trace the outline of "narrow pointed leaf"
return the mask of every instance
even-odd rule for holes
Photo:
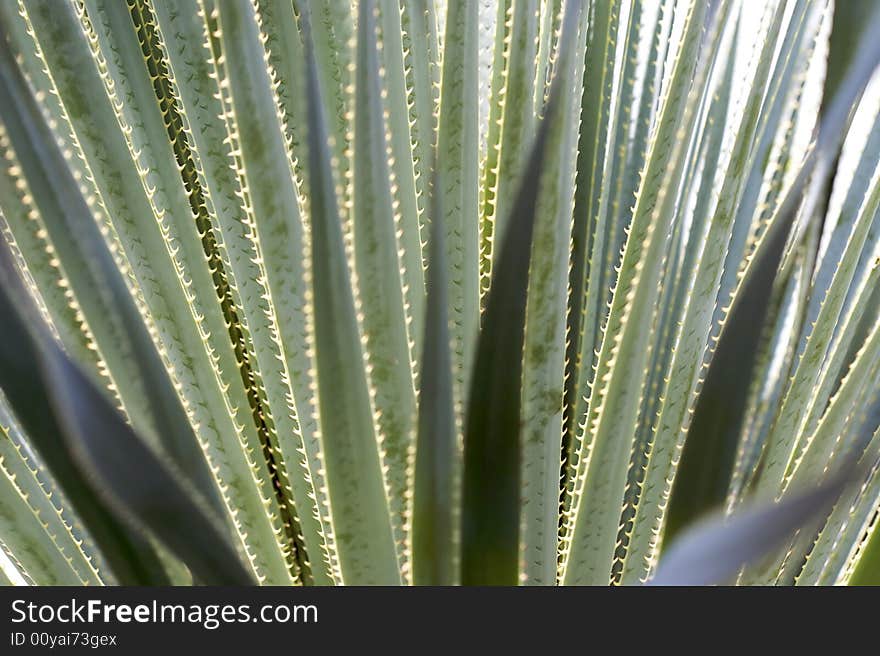
[[[348,584],[399,584],[401,580],[396,553],[388,498],[382,473],[380,452],[373,420],[373,412],[365,369],[361,365],[364,359],[339,214],[337,207],[319,83],[308,24],[305,29],[308,70],[309,145],[312,290],[314,313],[313,337],[317,363],[317,382],[322,438],[325,447],[326,477],[343,581]]]
[[[466,585],[515,585],[518,579],[520,506],[520,390],[522,371],[522,355],[530,257],[540,174],[543,166],[547,133],[554,119],[554,98],[548,108],[533,144],[498,259],[478,341],[468,403],[465,430],[462,511],[462,583]]]
[[[425,326],[422,360],[422,380],[419,392],[418,425],[413,494],[412,559],[414,585],[449,585],[456,582],[454,547],[457,531],[454,522],[458,515],[455,508],[455,470],[453,463],[458,454],[455,438],[455,423],[453,405],[449,322],[447,304],[447,281],[445,231],[439,219],[442,215],[438,206],[439,182],[435,178],[431,214]]]
[[[377,46],[376,7],[372,0],[363,0],[360,5],[357,33],[356,102],[358,106],[354,128],[354,192],[353,229],[355,269],[358,298],[377,421],[377,427],[396,542],[401,548],[406,538],[407,515],[406,485],[416,417],[416,403],[410,314],[416,309],[407,303],[406,289],[417,283],[407,279],[407,267],[411,264],[421,268],[421,254],[417,253],[416,263],[400,255],[408,249],[397,236],[407,234],[407,227],[396,220],[392,190],[388,182],[390,174],[386,159],[386,132],[383,115]],[[402,549],[399,558],[404,561]]]
[[[119,522],[105,502],[82,477],[80,472],[60,443],[64,430],[50,408],[50,399],[41,374],[38,369],[41,355],[14,303],[24,300],[23,290],[13,299],[8,288],[17,282],[5,244],[0,244],[0,306],[5,320],[4,338],[0,343],[0,385],[33,445],[39,452],[104,555],[117,580],[126,585],[164,585],[169,582],[155,551],[137,532]]]
[[[672,545],[662,560],[651,584],[660,586],[677,585],[709,585],[729,583],[742,566],[756,561],[780,545],[797,530],[814,523],[830,508],[848,484],[853,474],[851,465],[847,465],[815,489],[794,493],[777,503],[761,504],[742,510],[730,517],[724,515],[703,521],[686,532]]]
[[[859,98],[880,60],[880,44],[875,40],[866,44],[824,115],[815,146],[781,204],[776,217],[758,247],[726,320],[696,405],[670,500],[666,536],[672,536],[693,519],[724,500],[736,455],[736,446],[755,356],[770,300],[770,294],[789,234],[797,216],[803,191],[812,178],[813,184],[820,184],[830,172],[828,164],[838,149],[854,102]],[[875,15],[874,23],[880,26],[880,11]]]

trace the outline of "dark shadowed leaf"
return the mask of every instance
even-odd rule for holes
[[[864,30],[870,25],[872,16],[877,10],[876,0],[839,0],[834,3],[832,30],[831,32],[828,62],[823,94],[822,109],[823,113],[840,86],[856,57]],[[870,30],[864,33],[871,34]]]
[[[797,213],[800,194],[809,179],[810,167],[804,166],[780,210],[780,214],[759,248],[727,318],[698,398],[672,491],[665,531],[668,540],[694,519],[722,503],[726,494],[733,466],[753,368],[770,302],[773,285],[787,239]]]
[[[213,480],[184,409],[117,265],[55,139],[13,58],[0,22],[0,96],[5,99],[0,105],[0,114],[27,179],[46,181],[43,191],[35,200],[55,242],[64,245],[58,255],[65,267],[85,272],[85,277],[69,281],[89,316],[101,316],[113,332],[106,335],[108,347],[122,353],[134,363],[146,393],[151,422],[163,447],[194,485],[220,513],[222,508]]]
[[[753,367],[765,321],[778,268],[808,184],[822,185],[832,172],[831,164],[835,159],[851,117],[851,111],[880,61],[880,39],[864,38],[860,49],[845,78],[837,84],[834,98],[825,105],[815,145],[779,207],[776,217],[755,252],[723,328],[697,402],[672,492],[665,530],[667,540],[696,518],[723,502],[730,480]],[[880,30],[880,12],[875,12],[873,25]],[[875,28],[865,30],[866,36],[875,33]]]
[[[64,447],[63,432],[54,414],[50,409],[50,400],[38,369],[39,356],[25,322],[16,310],[10,291],[11,262],[4,242],[0,241],[0,313],[3,317],[4,335],[0,343],[0,384],[33,446],[40,454],[101,551],[119,582],[125,585],[167,585],[169,581],[154,550],[140,534],[119,523],[104,502],[86,482]]]
[[[165,584],[155,554],[135,531],[147,529],[188,566],[196,579],[205,584],[245,585],[253,583],[212,511],[196,492],[191,490],[147,447],[97,385],[70,360],[42,326],[22,287],[17,285],[5,245],[0,250],[0,306],[8,328],[0,352],[3,388],[38,449],[102,548],[110,547],[108,557],[121,582],[148,584]]]
[[[447,273],[445,231],[440,220],[439,193],[440,184],[435,176],[432,186],[432,216],[429,249],[429,264],[427,272],[427,297],[420,392],[414,487],[413,534],[413,575],[415,585],[452,585],[455,581],[453,550],[454,540],[453,486],[454,482],[453,464],[456,450],[453,405],[449,322],[447,308]]]
[[[51,381],[52,404],[66,437],[67,448],[94,489],[99,492],[117,515],[147,529],[187,565],[197,581],[212,585],[251,585],[253,581],[230,544],[223,526],[197,494],[182,484],[180,477],[158,459],[82,371],[67,358],[54,343],[43,344],[43,363],[44,381]]]
[[[547,134],[557,104],[555,95],[549,103],[522,176],[522,182],[509,219],[498,264],[494,271],[481,331],[479,336],[468,402],[465,429],[462,522],[462,583],[466,585],[515,585],[517,581],[520,513],[520,417],[522,357],[529,265],[537,197]]]
[[[747,564],[755,563],[781,545],[798,530],[811,530],[827,513],[850,481],[855,480],[853,463],[850,462],[816,488],[787,495],[778,503],[758,504],[729,516],[722,514],[702,521],[687,531],[673,543],[662,560],[651,585],[668,586],[672,585],[693,586],[731,583],[740,568]]]

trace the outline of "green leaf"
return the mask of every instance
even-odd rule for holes
[[[94,546],[90,537],[82,532],[82,527],[71,506],[50,476],[43,463],[26,444],[20,427],[12,414],[4,395],[0,392],[0,521],[0,528],[6,548],[16,559],[29,579],[39,585],[86,585],[103,583],[103,576],[113,582],[112,571],[99,572],[98,567],[104,565],[95,556]]]
[[[477,16],[479,24],[477,63],[480,70],[478,93],[480,100],[476,101],[480,114],[479,134],[481,151],[485,148],[485,153],[480,152],[479,219],[479,253],[480,297],[483,302],[491,281],[492,253],[492,220],[495,215],[496,189],[499,165],[502,121],[504,106],[509,29],[511,22],[509,15],[512,7],[512,0],[491,1],[482,0]]]
[[[504,54],[503,89],[498,90],[498,96],[502,98],[497,150],[497,164],[494,171],[493,188],[483,192],[494,201],[484,206],[486,213],[481,219],[484,233],[481,237],[491,249],[490,276],[492,267],[498,260],[500,249],[494,247],[503,243],[506,230],[506,222],[510,213],[506,205],[515,195],[535,130],[536,118],[533,112],[533,99],[535,92],[535,64],[538,54],[539,3],[534,0],[522,0],[511,4],[509,14],[503,24],[497,24],[496,29],[504,29]]]
[[[681,129],[689,130],[694,123],[698,101],[705,90],[712,50],[718,47],[717,25],[701,48],[707,6],[698,3],[689,11],[673,74],[638,196],[602,343],[587,416],[579,428],[577,472],[573,487],[571,508],[567,515],[568,532],[563,548],[563,583],[568,584],[588,584],[605,585],[609,583],[627,481],[627,477],[647,368],[650,341],[652,337],[657,291],[678,187],[681,183],[685,160],[682,141],[675,134]]]
[[[452,323],[454,391],[457,416],[461,416],[461,409],[468,389],[474,358],[475,339],[480,323],[479,301],[478,240],[479,115],[478,104],[478,3],[470,0],[450,0],[447,10],[441,79],[442,96],[440,100],[436,166],[443,185],[441,202],[447,234],[446,240],[448,256],[450,316]]]
[[[132,283],[175,382],[227,507],[227,514],[259,577],[287,583],[291,580],[278,512],[263,502],[273,494],[266,466],[250,457],[259,444],[236,361],[190,207],[181,188],[154,178],[160,144],[168,142],[155,96],[148,95],[149,73],[140,53],[129,58],[128,74],[111,84],[111,68],[94,53],[100,42],[97,37],[89,38],[82,23],[89,18],[77,7],[36,0],[27,0],[26,9],[79,143],[91,164],[101,203],[112,221],[132,271],[126,281]]]
[[[185,562],[198,581],[211,585],[249,585],[253,580],[228,540],[224,529],[205,505],[187,491],[176,476],[156,458],[86,377],[56,348],[47,348],[43,354],[44,377],[58,381],[53,388],[53,406],[67,435],[68,451],[117,515],[128,520],[130,512],[136,524],[148,528],[176,555]]]
[[[812,327],[816,321],[851,235],[857,221],[864,221],[864,214],[868,212],[869,229],[873,217],[865,204],[872,187],[874,175],[880,160],[880,114],[860,106],[859,111],[869,112],[873,117],[872,125],[867,134],[851,129],[846,140],[858,143],[862,151],[855,169],[850,177],[839,171],[835,177],[835,187],[845,185],[845,194],[838,213],[827,217],[826,223],[834,221],[828,244],[822,253],[811,287],[805,327]],[[870,229],[863,242],[864,246],[853,276],[853,281],[859,281],[858,273],[862,270],[865,259],[869,259],[873,250],[869,241]],[[848,291],[847,301],[851,301],[858,285],[853,284]],[[803,335],[800,350],[802,353],[808,335]],[[850,304],[853,310],[858,309],[854,304]],[[873,104],[863,102],[861,106]],[[845,309],[841,314],[846,315]]]
[[[813,270],[813,256],[820,226],[815,221],[810,227],[811,236],[798,245],[798,262],[786,272],[780,271],[774,284],[767,319],[758,352],[744,422],[728,492],[728,504],[737,503],[754,482],[763,448],[774,418],[773,409],[777,407],[788,383],[791,367],[796,354],[798,322],[802,321],[807,301],[804,291],[809,286],[809,277]]]
[[[559,115],[548,129],[544,161],[537,184],[539,188],[529,272],[521,393],[522,473],[520,498],[528,501],[522,504],[521,578],[530,584],[551,585],[556,582],[557,568],[555,554],[558,550],[559,504],[565,360],[565,339],[568,280],[568,253],[570,244],[579,122],[577,118],[582,94],[583,64],[581,56],[587,32],[588,14],[580,2],[570,2],[566,9],[553,84],[558,90]]]
[[[5,318],[5,338],[0,343],[0,385],[33,445],[39,452],[101,551],[118,582],[124,585],[165,585],[169,582],[153,548],[139,533],[120,523],[107,504],[86,481],[63,447],[64,429],[50,409],[50,399],[42,371],[38,369],[42,356],[15,304],[29,302],[16,277],[5,242],[0,247],[0,308]],[[33,327],[42,325],[32,312]]]
[[[876,537],[880,533],[879,524],[875,523],[871,528],[870,534],[864,545],[857,565],[849,581],[849,585],[856,586],[875,586],[880,585],[880,538]]]
[[[798,195],[807,182],[809,170],[804,167],[770,231],[758,249],[726,320],[696,402],[677,472],[672,488],[665,528],[665,536],[673,536],[691,521],[709,509],[721,504],[725,498],[736,455],[736,449],[754,361],[770,299],[770,294],[789,231],[796,215]]]
[[[307,118],[306,102],[302,92],[304,52],[294,2],[277,2],[273,0],[256,0],[256,15],[268,57],[269,72],[283,117],[284,134],[290,151],[295,155],[304,152],[306,135],[305,130]],[[305,175],[305,162],[298,159],[295,163],[296,174],[301,177]],[[186,13],[178,6],[178,14]],[[195,48],[194,44],[188,43],[187,48]]]
[[[867,536],[860,542],[855,564],[847,584],[855,586],[880,585],[880,536],[880,529],[877,529],[880,525],[875,516],[867,531]],[[880,487],[880,477],[874,472],[872,491],[876,493]],[[872,502],[877,497],[868,495],[867,498],[871,500],[870,505],[872,509],[876,504]]]
[[[372,408],[359,329],[334,188],[320,89],[307,15],[305,31],[308,72],[310,220],[311,226],[311,279],[314,314],[312,330],[317,367],[317,389],[326,466],[326,477],[343,581],[347,584],[397,584],[401,582],[388,499],[382,473],[379,446],[374,428]]]
[[[876,25],[877,6],[870,0],[835,1],[834,6],[827,70],[823,93],[822,114],[826,112],[836,94],[842,87],[858,56],[860,44],[864,42],[865,35],[872,34],[868,28]]]
[[[827,517],[819,532],[800,532],[787,548],[783,559],[762,573],[766,577],[757,580],[772,580],[775,585],[791,585],[799,581],[811,559],[819,554],[814,550],[825,531],[833,532],[839,508],[844,508],[854,534],[836,550],[842,554],[844,573],[853,563],[845,554],[858,548],[863,533],[874,513],[873,502],[867,508],[859,508],[857,503],[852,502],[853,496],[858,500],[860,488],[864,488],[868,477],[867,473],[858,480],[854,496],[851,490],[841,498]],[[851,415],[849,419],[838,424],[836,439],[825,439],[823,451],[824,462],[822,466],[806,464],[801,470],[796,482],[788,487],[799,487],[804,480],[821,480],[843,459],[860,460],[866,473],[872,469],[877,460],[877,441],[871,439],[879,424],[864,425],[861,406],[870,406],[870,400],[875,394],[874,386],[866,383],[856,387],[855,398],[849,403]],[[870,380],[876,380],[880,369],[880,358],[875,357],[868,375]],[[841,401],[838,406],[845,404]]]
[[[61,261],[64,256],[53,257],[56,247],[34,200],[34,196],[22,172],[21,166],[4,127],[0,123],[0,147],[4,155],[0,160],[0,231],[14,250],[16,262],[31,283],[32,292],[44,307],[47,319],[69,352],[79,361],[97,371],[104,370],[108,384],[112,387],[112,380],[95,342],[95,337],[84,315],[66,270]],[[132,408],[132,413],[137,415],[137,408]]]
[[[19,566],[15,561],[14,555],[10,554],[1,539],[0,541],[0,556],[3,560],[0,569],[0,586],[4,587],[20,585],[28,585],[29,582]]]
[[[335,559],[327,496],[322,475],[323,457],[312,399],[312,362],[306,347],[306,292],[299,216],[294,222],[289,216],[298,202],[268,80],[253,60],[238,60],[242,68],[227,71],[218,65],[219,51],[205,38],[206,24],[201,20],[195,0],[159,0],[154,5],[168,60],[190,130],[189,141],[232,291],[237,300],[237,317],[254,353],[248,362],[260,385],[263,418],[281,456],[278,466],[287,474],[312,581],[320,585],[334,582]],[[285,79],[285,90],[295,98],[302,95],[304,69],[301,62],[287,63],[296,70],[284,69],[294,79]],[[259,147],[266,133],[274,134],[267,148]],[[188,56],[193,49],[201,56]]]
[[[781,41],[767,89],[759,108],[757,132],[753,135],[747,167],[748,176],[736,210],[732,235],[728,245],[714,319],[716,325],[721,324],[734,296],[737,292],[756,237],[761,235],[779,207],[778,193],[786,167],[796,170],[789,161],[775,162],[772,158],[778,131],[783,130],[783,141],[791,138],[785,128],[785,120],[794,122],[794,112],[789,110],[791,89],[799,75],[806,76],[806,72],[802,70],[803,60],[810,61],[803,51],[803,42],[811,35],[814,42],[819,37],[814,30],[807,29],[811,21],[807,19],[819,10],[818,6],[805,0],[799,0],[793,6],[787,29],[783,29],[780,13],[785,13],[785,6],[776,6],[772,11],[773,18],[767,33],[768,41],[775,48],[776,41]],[[766,178],[770,178],[770,193],[763,196]],[[763,52],[761,58],[773,57],[773,53]]]
[[[877,496],[880,491],[880,462],[876,448],[880,441],[880,429],[876,429],[862,459],[866,466],[869,473],[861,485],[845,494],[835,507],[809,551],[806,562],[796,579],[796,585],[833,585],[848,581],[853,567],[857,567],[864,554],[875,518]]]
[[[682,585],[694,586],[730,583],[742,566],[758,561],[796,531],[819,520],[834,503],[853,478],[853,467],[851,463],[817,487],[793,493],[774,503],[757,504],[728,517],[725,512],[719,516],[704,520],[677,539],[660,562],[657,573],[650,584],[659,586]]]
[[[414,140],[419,138],[419,133],[411,128],[418,120],[409,107],[409,99],[414,91],[407,88],[406,56],[402,29],[401,8],[398,0],[382,0],[377,3],[379,10],[381,42],[381,56],[387,116],[387,125],[382,121],[375,121],[377,128],[381,124],[382,142],[386,141],[389,174],[384,181],[393,190],[394,200],[392,212],[396,228],[400,235],[397,241],[406,308],[415,358],[420,354],[425,312],[425,285],[422,247],[423,209],[420,204],[419,194],[421,187],[417,176],[427,174],[427,164],[416,157],[425,151],[418,143],[413,147]],[[364,105],[357,103],[359,110],[356,115],[364,110]],[[376,89],[382,89],[382,83],[375,83]],[[382,162],[385,157],[380,157],[373,162]]]
[[[828,163],[838,149],[854,102],[858,99],[880,59],[880,44],[873,43],[866,47],[842,84],[822,121],[814,148],[780,205],[776,216],[757,247],[726,320],[698,399],[688,432],[693,438],[686,441],[668,510],[666,534],[671,536],[696,517],[724,500],[736,454],[736,446],[756,351],[769,303],[773,282],[808,181],[820,186],[830,173]],[[880,23],[880,13],[874,21]]]
[[[343,224],[344,235],[349,239],[351,230],[353,157],[351,124],[354,108],[353,90],[354,86],[355,32],[355,22],[352,4],[343,0],[298,0],[301,22],[303,15],[309,15],[311,38],[314,50],[315,63],[323,93],[324,108],[331,147],[338,176],[336,183],[337,205]]]
[[[439,206],[440,182],[435,179],[433,185],[427,278],[427,298],[422,359],[422,380],[419,392],[417,441],[413,485],[412,553],[413,581],[415,585],[451,585],[457,581],[455,548],[458,540],[455,522],[458,517],[456,502],[460,495],[456,494],[455,461],[458,456],[453,400],[449,325],[447,299],[448,291],[445,231],[439,219],[442,214]]]
[[[856,357],[822,417],[816,429],[804,442],[802,451],[794,462],[782,489],[819,478],[835,459],[841,457],[841,451],[856,447],[844,441],[841,437],[847,427],[855,421],[864,392],[871,390],[876,386],[872,376],[880,365],[880,318],[875,323],[866,341],[861,346]]]
[[[540,173],[543,169],[549,128],[554,120],[555,98],[551,100],[536,136],[513,209],[508,220],[508,228],[494,272],[476,352],[465,426],[462,508],[462,544],[461,577],[463,585],[514,585],[518,582],[521,460],[520,425],[522,358],[528,284],[528,271],[536,213]]]
[[[5,140],[9,147],[4,159],[10,166],[0,185],[0,206],[29,272],[35,272],[42,298],[49,304],[51,316],[58,317],[61,311],[74,311],[74,317],[94,339],[99,359],[95,371],[107,377],[107,386],[115,392],[129,417],[140,427],[153,445],[161,444],[191,472],[194,480],[208,495],[214,486],[187,418],[145,327],[120,271],[129,266],[119,258],[114,258],[104,245],[94,209],[82,195],[73,173],[79,169],[65,160],[28,85],[13,63],[9,52],[9,67],[4,75],[5,92],[12,101],[4,105]],[[82,357],[83,346],[64,329],[71,319],[60,319],[54,323],[66,348],[74,357]],[[4,31],[15,28],[4,15],[2,23]],[[92,354],[79,360],[84,364],[95,361]],[[28,193],[17,195],[9,183]],[[60,296],[51,288],[57,286]]]
[[[409,114],[411,147],[420,220],[420,226],[423,239],[428,236],[424,218],[428,196],[428,188],[432,179],[431,168],[433,162],[436,137],[440,82],[440,48],[438,38],[438,18],[435,3],[431,0],[402,0],[400,17],[408,102],[410,107]],[[421,335],[416,326],[415,335]],[[423,247],[422,256],[427,254]]]
[[[416,417],[413,355],[411,351],[410,313],[415,309],[406,305],[407,274],[406,245],[398,241],[398,233],[405,239],[407,228],[396,219],[386,160],[386,145],[376,40],[375,5],[371,0],[363,0],[359,6],[355,100],[358,107],[355,117],[354,136],[354,252],[357,292],[374,409],[376,413],[379,444],[396,541],[400,549],[399,562],[406,562],[402,549],[406,539],[407,511],[406,488]]]
[[[74,364],[33,318],[33,308],[24,307],[24,294],[16,293],[6,255],[3,251],[2,298],[4,313],[14,325],[12,345],[4,348],[3,359],[17,380],[26,379],[26,388],[45,390],[48,404],[42,411],[49,411],[60,430],[57,435],[40,434],[42,454],[53,451],[53,459],[66,458],[66,466],[76,469],[80,482],[99,498],[117,521],[131,524],[139,530],[149,529],[186,563],[197,579],[207,584],[247,585],[252,579],[229,542],[225,528],[195,491],[189,492],[179,479],[144,443],[87,375]],[[33,357],[27,361],[9,353],[17,348]],[[14,408],[22,402],[22,395],[15,394]],[[24,405],[32,412],[32,402]],[[14,296],[20,305],[11,302]],[[25,328],[30,319],[32,328]]]
[[[614,75],[620,14],[620,0],[591,4],[591,17],[583,70],[581,124],[579,136],[575,201],[573,219],[569,282],[571,288],[568,321],[570,391],[568,413],[568,428],[571,434],[569,459],[573,477],[578,448],[578,427],[587,413],[588,395],[586,391],[595,372],[595,358],[601,343],[601,328],[605,317],[609,291],[612,287],[609,270],[617,262],[607,262],[619,258],[619,251],[613,252],[606,234],[617,218],[599,214],[602,191],[610,186],[610,180],[603,180],[610,112],[614,96]],[[632,51],[624,53],[625,57],[633,57]]]
[[[820,385],[820,374],[849,288],[869,228],[880,205],[880,183],[877,183],[864,203],[847,239],[846,244],[814,322],[788,388],[766,446],[763,468],[756,490],[760,492],[782,488],[802,445],[799,441],[814,427],[809,425],[812,404],[827,399],[834,381],[826,376]],[[816,409],[816,414],[821,412],[821,406]]]
[[[722,276],[725,254],[734,226],[735,208],[744,190],[749,152],[757,126],[761,95],[753,93],[747,102],[716,204],[709,217],[694,217],[694,224],[706,226],[693,234],[694,242],[688,242],[681,274],[682,304],[675,313],[678,324],[670,340],[659,345],[663,352],[671,352],[671,358],[664,372],[665,382],[649,447],[642,488],[647,493],[637,502],[631,538],[627,550],[625,567],[627,578],[645,578],[657,555],[657,540],[670,490],[685,434],[685,429],[703,369],[703,360],[710,341],[717,295]],[[778,29],[784,11],[778,7],[750,87],[759,90],[766,84],[775,43],[771,37]]]

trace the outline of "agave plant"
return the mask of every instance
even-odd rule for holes
[[[269,584],[632,584],[646,582],[824,584],[878,581],[880,481],[880,83],[871,80],[880,57],[874,2],[817,0],[496,0],[11,0],[0,5],[0,295],[5,336],[0,347],[0,541],[8,580],[36,584],[264,583]],[[695,519],[699,525],[666,548]]]

